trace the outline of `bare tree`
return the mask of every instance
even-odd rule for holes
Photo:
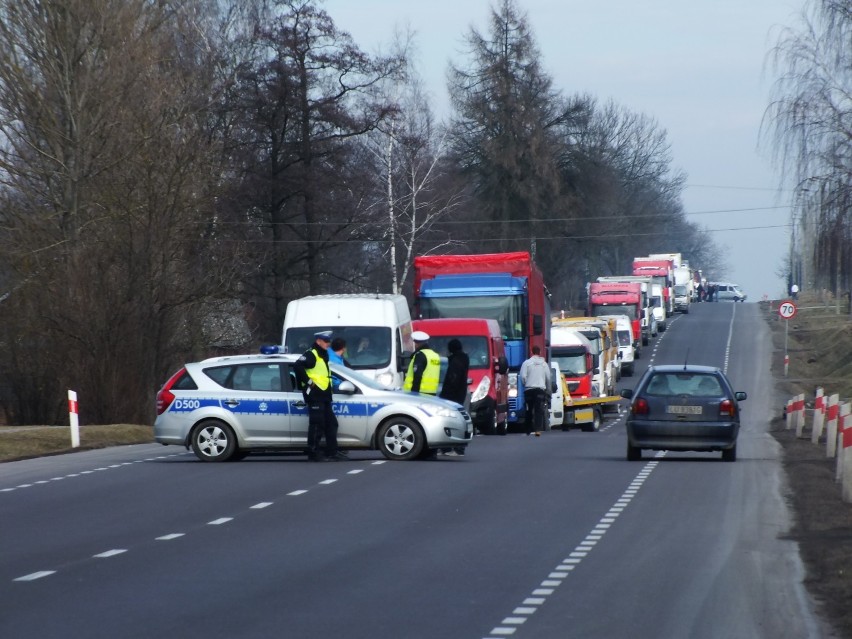
[[[299,295],[322,292],[347,280],[353,270],[340,259],[360,218],[359,195],[352,188],[359,149],[352,141],[372,130],[393,111],[393,105],[383,104],[378,93],[378,84],[399,67],[398,59],[370,57],[358,48],[350,36],[336,27],[329,15],[310,0],[277,0],[264,4],[254,21],[246,46],[251,52],[238,70],[228,109],[240,120],[231,144],[240,182],[229,196],[229,218],[246,229],[246,254],[256,257],[253,277],[246,278],[247,292],[262,315],[261,333],[270,337],[279,326],[288,300]]]
[[[186,310],[220,287],[208,284],[219,273],[228,276],[225,260],[205,261],[203,220],[218,178],[205,112],[210,100],[210,49],[199,37],[211,19],[203,2],[150,3],[144,0],[71,0],[53,1],[18,0],[0,2],[0,173],[3,186],[2,271],[9,297],[1,307],[4,352],[19,368],[3,370],[13,382],[13,419],[52,423],[60,416],[66,387],[80,391],[82,417],[94,422],[151,420],[150,395],[172,362],[175,339]],[[20,380],[36,380],[35,386],[20,384]]]
[[[785,180],[792,179],[796,187],[792,225],[790,258],[787,273],[789,285],[802,274],[796,259],[805,259],[810,281],[799,284],[830,288],[835,292],[848,291],[852,282],[852,226],[849,219],[849,204],[852,199],[852,65],[849,54],[849,44],[852,39],[852,11],[848,2],[836,0],[811,0],[802,12],[799,24],[782,32],[770,58],[778,74],[774,87],[773,99],[766,113],[763,134],[770,140]]]

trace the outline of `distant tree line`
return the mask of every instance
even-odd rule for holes
[[[770,57],[778,73],[772,102],[767,112],[765,132],[773,146],[783,171],[784,184],[793,183],[795,194],[789,259],[783,270],[789,285],[798,284],[803,290],[824,289],[838,295],[846,295],[852,288],[852,150],[852,4],[847,0],[812,0],[805,5],[798,25],[783,30]]]
[[[542,267],[557,309],[581,305],[586,281],[599,275],[627,273],[634,255],[675,251],[721,276],[725,258],[707,232],[686,220],[680,199],[685,176],[674,168],[665,131],[651,118],[585,94],[564,95],[546,74],[527,19],[513,0],[501,0],[492,11],[488,30],[467,32],[468,52],[448,70],[453,112],[446,122],[437,121],[417,75],[410,34],[397,37],[386,55],[369,55],[313,0],[0,0],[0,398],[7,423],[61,423],[67,418],[66,389],[78,391],[82,423],[153,422],[155,391],[184,361],[278,342],[287,302],[303,295],[336,292],[402,292],[411,297],[411,261],[419,253],[531,250]]]

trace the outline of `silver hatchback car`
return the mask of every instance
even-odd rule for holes
[[[715,367],[688,364],[652,366],[648,368],[635,389],[622,389],[621,396],[631,400],[630,411],[626,421],[627,437],[627,460],[634,461],[641,459],[641,449],[693,451],[721,451],[723,461],[735,461],[740,420],[739,403],[747,398],[746,392],[734,392],[724,372]]]
[[[307,449],[308,411],[301,392],[297,390],[293,365],[300,355],[288,354],[257,354],[214,358],[188,364],[170,378],[157,395],[157,417],[154,424],[154,440],[165,445],[174,444],[191,448],[200,460],[213,462],[240,458],[251,452],[302,451]],[[434,449],[467,447],[473,432],[471,418],[461,405],[435,397],[390,389],[352,370],[332,364],[333,389],[333,408],[339,423],[338,444],[341,449],[378,449],[389,460],[408,460],[427,455]]]

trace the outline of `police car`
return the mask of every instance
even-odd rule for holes
[[[307,450],[308,410],[298,386],[293,366],[300,355],[278,353],[278,347],[266,347],[261,354],[219,357],[187,364],[170,378],[157,395],[157,416],[154,426],[154,440],[165,445],[174,444],[190,448],[201,461],[215,462],[241,458],[252,452]],[[378,449],[389,460],[409,460],[429,455],[434,449],[466,447],[474,434],[470,417],[460,405],[439,398],[391,389],[350,369],[332,364],[333,408],[339,422],[338,443],[340,449]]]

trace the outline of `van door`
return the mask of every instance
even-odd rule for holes
[[[563,394],[564,382],[558,363],[551,362],[551,396],[549,415],[548,430],[554,427],[562,427],[564,416],[564,392]]]

